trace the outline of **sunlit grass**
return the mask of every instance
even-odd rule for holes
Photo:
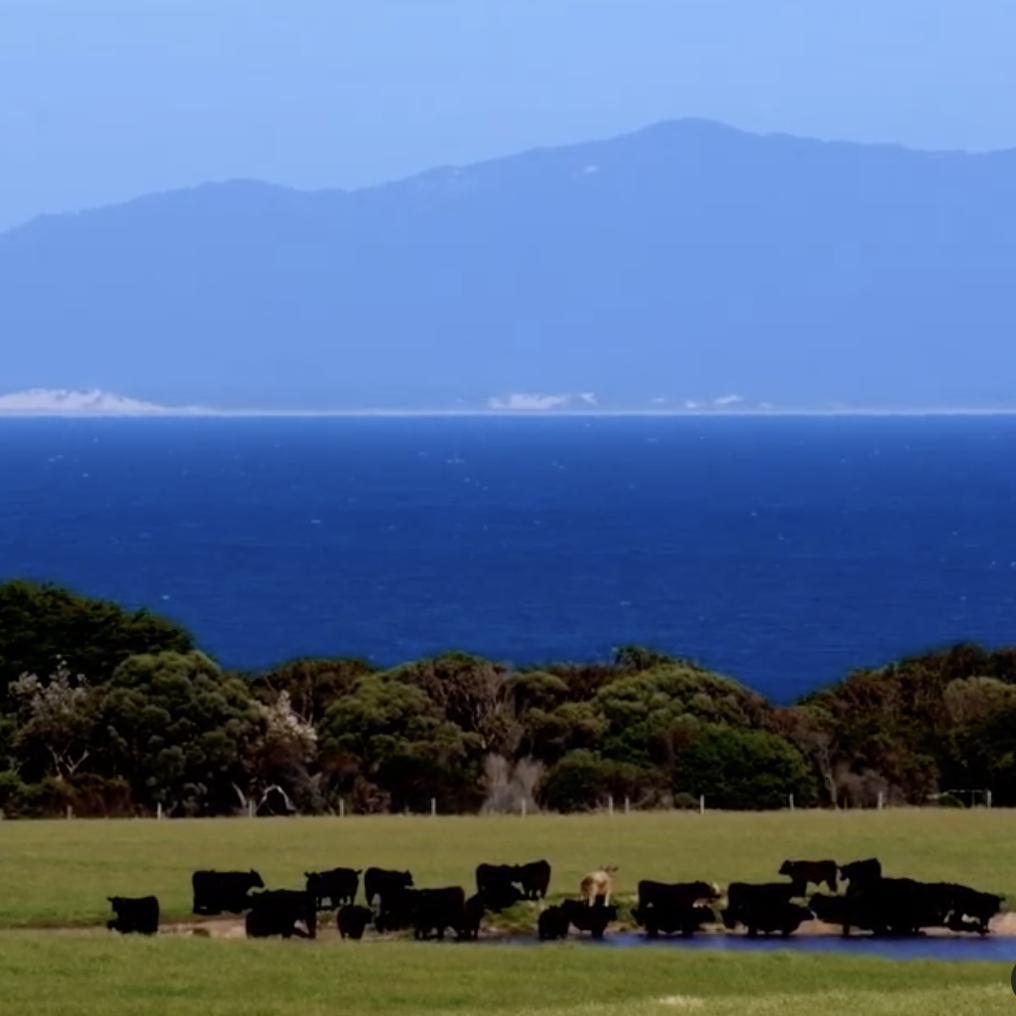
[[[182,820],[0,821],[0,926],[92,924],[106,920],[108,895],[158,894],[167,918],[182,918],[190,913],[190,875],[195,868],[258,869],[270,886],[300,886],[305,871],[336,866],[410,868],[420,885],[472,885],[478,861],[520,861],[546,857],[553,866],[551,894],[573,895],[584,872],[605,864],[619,865],[619,893],[633,893],[639,878],[732,880],[773,879],[782,860],[787,857],[850,859],[878,856],[889,872],[933,880],[955,880],[1016,898],[1016,871],[1010,861],[1016,836],[1016,811],[929,809],[854,812],[712,813],[634,813],[630,815],[495,817],[390,817]]]
[[[529,947],[395,942],[250,942],[163,937],[144,941],[103,935],[21,931],[0,933],[0,1011],[25,1016],[103,1016],[200,1013],[212,1016],[343,1013],[516,1014],[538,1012],[553,1016],[617,1016],[629,1014],[713,1013],[722,1016],[751,1013],[851,1016],[873,1013],[895,1016],[1011,1012],[1016,1002],[1008,985],[1009,968],[1006,964],[893,962],[878,959],[784,953],[739,955],[646,948],[618,949],[572,944]]]

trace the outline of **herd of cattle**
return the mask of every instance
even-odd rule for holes
[[[266,890],[259,872],[197,871],[192,877],[194,915],[244,914],[247,937],[316,938],[319,911],[335,911],[339,935],[359,940],[370,925],[380,934],[411,930],[417,939],[442,938],[450,931],[460,940],[476,940],[486,914],[500,912],[521,901],[544,901],[551,881],[551,864],[542,860],[522,865],[480,864],[476,870],[476,893],[467,897],[462,887],[418,888],[411,873],[369,868],[363,874],[365,905],[357,904],[361,871],[345,868],[306,874],[306,888]],[[990,921],[1000,910],[1004,897],[952,883],[928,883],[906,878],[883,877],[882,864],[875,858],[839,865],[832,861],[785,861],[778,872],[788,880],[768,883],[731,882],[719,917],[727,931],[743,927],[749,936],[776,934],[790,936],[811,918],[840,927],[845,936],[855,929],[878,935],[912,936],[933,928],[988,934]],[[638,903],[630,914],[650,938],[663,934],[691,935],[718,921],[714,908],[723,895],[715,882],[667,883],[645,880],[638,882]],[[618,906],[611,903],[617,869],[608,867],[583,877],[578,897],[540,908],[536,930],[540,940],[565,939],[572,928],[601,939],[609,925],[619,919]],[[107,926],[122,933],[154,934],[159,928],[159,901],[154,895],[140,898],[109,897],[115,916]],[[826,887],[830,891],[808,894],[809,886]]]

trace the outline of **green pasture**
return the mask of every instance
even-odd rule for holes
[[[271,886],[299,886],[304,870],[340,865],[412,868],[419,885],[470,884],[477,861],[516,861],[546,857],[554,866],[551,895],[573,894],[588,868],[618,864],[620,894],[631,893],[638,878],[770,879],[784,857],[881,858],[889,871],[931,879],[948,878],[1016,894],[1009,858],[1016,827],[1016,813],[1001,811],[889,810],[880,813],[656,814],[474,818],[386,817],[330,819],[130,820],[0,821],[0,945],[0,1013],[21,1016],[194,1016],[259,1016],[394,1013],[577,1016],[661,1016],[665,1014],[825,1016],[945,1016],[1011,1013],[1016,1002],[1009,985],[1009,963],[893,962],[877,958],[785,952],[758,954],[568,943],[532,946],[384,941],[342,942],[330,931],[315,942],[253,941],[168,934],[151,939],[112,936],[103,929],[107,895],[158,894],[169,919],[190,913],[190,874],[196,867],[258,868]]]
[[[369,817],[273,819],[0,821],[0,928],[88,925],[106,920],[108,895],[158,895],[167,919],[187,917],[190,911],[190,875],[195,868],[258,869],[270,887],[300,887],[304,871],[341,866],[411,869],[419,886],[458,884],[471,889],[477,862],[511,862],[545,858],[553,864],[551,895],[574,895],[584,872],[603,865],[618,865],[618,895],[633,893],[638,879],[732,881],[773,879],[783,858],[833,858],[840,862],[877,855],[889,873],[931,880],[955,880],[1016,899],[1016,868],[1010,863],[1016,835],[1016,810],[888,809],[884,811],[748,813],[643,813],[581,816],[475,817]]]
[[[732,956],[657,948],[617,948],[572,944],[533,947],[391,942],[257,942],[167,937],[148,940],[34,931],[0,933],[0,1011],[21,1016],[263,1016],[341,1014],[545,1014],[549,1016],[660,1016],[685,1012],[731,1016],[760,1013],[793,1016],[945,1016],[1011,1013],[1016,1003],[1008,983],[1009,969],[1005,964],[938,964],[781,953]]]

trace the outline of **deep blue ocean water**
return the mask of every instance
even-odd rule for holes
[[[969,638],[992,646],[1016,640],[1016,417],[725,418],[500,418],[51,420],[0,420],[0,576],[49,579],[133,606],[145,605],[181,620],[224,665],[257,668],[298,655],[354,654],[387,664],[451,647],[516,662],[604,658],[621,642],[639,642],[699,660],[781,700],[845,675],[852,668]]]

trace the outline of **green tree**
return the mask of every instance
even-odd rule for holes
[[[72,673],[83,675],[93,686],[106,681],[123,661],[132,655],[165,651],[188,652],[194,648],[194,639],[181,625],[144,610],[128,611],[111,602],[78,595],[57,585],[15,580],[0,584],[0,706],[9,701],[8,686],[24,674],[51,674],[62,659]]]
[[[245,683],[224,673],[205,654],[165,652],[130,657],[116,669],[98,707],[98,724],[102,735],[107,775],[129,781],[136,801],[150,804],[161,803],[172,814],[219,814],[242,806],[253,791],[250,762],[264,736],[264,714]]]
[[[787,806],[789,794],[794,794],[796,804],[807,807],[817,799],[817,788],[814,772],[800,751],[781,737],[761,730],[744,730],[713,725],[682,752],[677,763],[675,789],[695,796],[704,795],[712,808],[747,810],[778,808]]]
[[[10,684],[10,695],[18,707],[17,724],[12,747],[20,762],[37,780],[49,775],[61,782],[73,777],[96,749],[95,724],[96,692],[81,675],[73,676],[61,658],[55,673],[44,680],[33,674],[25,674]]]

